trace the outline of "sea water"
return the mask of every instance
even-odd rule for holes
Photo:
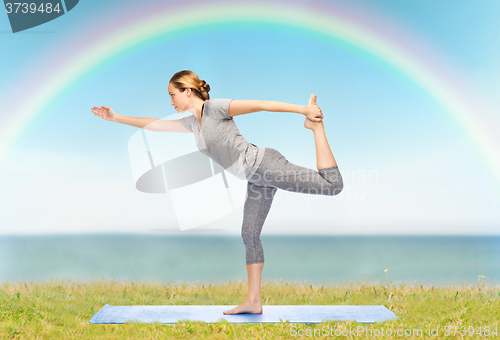
[[[244,246],[240,235],[191,235],[168,233],[149,234],[98,234],[23,236],[0,236],[0,283],[13,282],[39,282],[62,279],[69,279],[80,282],[103,279],[117,281],[164,283],[186,283],[213,284],[239,280],[247,281]],[[383,285],[388,283],[438,285],[500,284],[500,236],[349,236],[261,235],[265,259],[262,282],[279,280],[283,282],[328,285],[360,282]]]

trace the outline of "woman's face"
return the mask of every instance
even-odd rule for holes
[[[187,89],[183,92],[179,91],[172,83],[169,83],[168,90],[171,100],[171,105],[173,105],[177,112],[182,112],[186,111],[192,107],[189,107],[191,103],[191,99],[188,95],[188,92],[190,95],[191,91],[192,90],[188,89]]]

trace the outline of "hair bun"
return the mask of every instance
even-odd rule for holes
[[[208,92],[210,91],[210,87],[209,84],[207,84],[205,80],[201,80],[201,82],[199,88],[202,91]]]

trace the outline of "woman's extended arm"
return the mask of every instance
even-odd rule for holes
[[[313,121],[320,122],[323,117],[321,110],[317,105],[309,103],[307,106],[291,104],[283,102],[277,101],[249,100],[232,100],[228,110],[228,115],[231,117],[244,114],[261,111],[280,112],[292,112],[302,114]],[[310,97],[315,97],[315,94]]]
[[[175,132],[179,132],[190,133],[191,131],[187,130],[182,124],[179,120],[161,120],[156,118],[140,117],[132,117],[121,115],[116,113],[109,107],[104,106],[100,107],[93,107],[92,110],[95,115],[108,121],[112,121],[133,126],[135,127],[142,128],[153,131]]]
[[[252,100],[232,100],[229,109],[229,116],[231,117],[248,113],[256,112],[260,111],[281,112],[293,112],[297,113],[304,114],[305,106],[292,104],[276,101]]]
[[[144,128],[158,120],[158,119],[154,118],[140,117],[133,117],[116,114],[115,122],[124,124],[129,125],[140,128]]]

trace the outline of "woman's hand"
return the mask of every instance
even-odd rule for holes
[[[114,110],[109,107],[105,106],[99,107],[95,106],[91,109],[95,116],[102,118],[108,121],[116,121],[116,117],[117,115],[114,111]]]
[[[317,96],[313,94],[312,94],[309,100],[308,104],[305,108],[304,113],[308,119],[314,122],[321,122],[323,118],[323,115],[321,110],[316,104],[316,100]]]

